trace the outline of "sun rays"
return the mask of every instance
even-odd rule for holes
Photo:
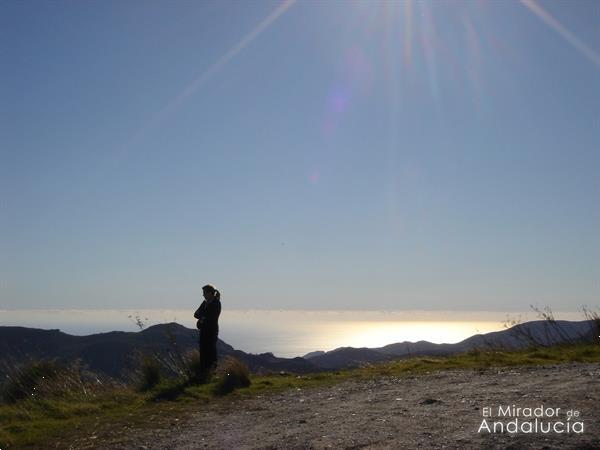
[[[574,33],[569,30],[547,11],[543,8],[534,0],[520,0],[521,3],[530,11],[555,31],[566,41],[571,45],[583,56],[595,65],[600,67],[600,55],[585,43],[577,37]]]
[[[335,10],[342,29],[332,31],[332,35],[341,35],[346,42],[346,49],[339,55],[337,75],[332,81],[323,102],[323,112],[320,131],[324,140],[333,140],[344,125],[346,117],[362,99],[372,94],[374,84],[383,82],[389,94],[386,99],[389,111],[389,158],[392,170],[397,161],[394,152],[398,144],[400,115],[407,95],[422,95],[421,102],[430,101],[437,120],[444,120],[446,98],[453,89],[448,86],[449,78],[472,94],[463,99],[478,111],[483,111],[489,91],[494,88],[489,78],[496,65],[502,65],[507,48],[512,52],[523,51],[490,27],[486,20],[495,20],[488,4],[482,1],[466,2],[443,2],[406,0],[401,2],[347,2]],[[213,63],[195,76],[192,81],[134,132],[124,146],[121,157],[143,141],[150,131],[159,127],[205,86],[208,81],[290,9],[296,0],[284,0],[237,43]],[[520,4],[558,34],[580,54],[597,67],[600,67],[600,55],[534,0],[520,0]],[[317,185],[327,161],[315,161],[306,171],[305,178],[310,185]],[[318,5],[305,5],[317,15],[320,11]]]
[[[231,60],[250,44],[296,3],[296,0],[285,0],[277,7],[251,31],[247,34],[235,45],[210,66],[202,71],[175,97],[170,100],[162,109],[157,112],[141,127],[136,131],[125,146],[126,151],[141,141],[151,129],[156,128],[170,116],[176,113],[183,103],[192,97],[202,86],[225,66]]]

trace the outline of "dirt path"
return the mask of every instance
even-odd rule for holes
[[[181,449],[204,448],[479,448],[600,448],[600,364],[568,364],[570,365],[479,370],[449,370],[407,378],[383,377],[373,380],[347,381],[335,386],[293,390],[251,398],[207,405],[184,421],[174,421],[168,427],[112,440],[105,445],[111,448],[174,448]],[[504,407],[514,405],[518,407],[544,407],[559,408],[558,417],[537,419],[546,422],[583,422],[583,433],[546,433],[519,434],[477,432],[483,420],[483,408],[489,406],[496,417],[499,405]],[[566,412],[571,409],[580,410],[581,417],[567,421]],[[503,421],[505,426],[515,418],[490,417],[489,422],[491,429],[494,421]],[[520,416],[519,421],[534,421],[535,417],[527,418]]]

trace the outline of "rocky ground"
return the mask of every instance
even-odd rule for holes
[[[95,447],[164,449],[227,448],[503,448],[600,448],[600,364],[574,364],[479,370],[450,370],[409,377],[383,377],[372,380],[350,380],[334,386],[299,389],[231,401],[219,401],[199,406],[197,411],[186,417],[152,429],[134,431],[126,436],[111,436],[90,444]],[[583,433],[564,433],[499,433],[478,432],[483,420],[484,407],[490,407],[496,417],[499,406],[513,406],[524,408],[544,406],[559,409],[557,417],[537,419],[546,422],[583,422]],[[490,417],[490,429],[495,421],[509,422],[515,418]],[[579,410],[580,417],[567,420],[567,410]],[[534,421],[536,417],[531,418],[519,417],[519,420]]]

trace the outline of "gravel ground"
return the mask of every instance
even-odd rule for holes
[[[600,364],[574,364],[478,370],[448,370],[409,377],[382,377],[372,380],[355,380],[343,382],[334,386],[299,389],[231,401],[219,401],[204,405],[187,417],[150,430],[134,430],[126,436],[113,436],[94,443],[94,447],[139,449],[254,448],[395,448],[600,448]],[[583,433],[499,433],[477,432],[483,420],[484,407],[490,407],[493,415],[488,419],[491,429],[494,421],[511,422],[514,417],[497,418],[498,408],[512,405],[523,408],[544,406],[559,410],[557,416],[537,419],[546,422],[583,422]],[[581,416],[567,420],[567,410],[578,410]],[[520,416],[521,421],[536,420]]]

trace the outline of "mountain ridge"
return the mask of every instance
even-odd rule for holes
[[[181,354],[197,349],[198,330],[188,328],[175,322],[154,325],[137,332],[113,331],[80,336],[71,335],[56,329],[45,329],[0,325],[0,376],[5,377],[13,367],[32,359],[53,358],[66,362],[80,360],[88,370],[123,380],[138,364],[134,355],[150,353],[172,358],[175,351]],[[219,357],[233,356],[245,362],[251,371],[257,373],[280,372],[305,373],[354,367],[416,356],[440,356],[467,351],[474,348],[491,347],[517,348],[527,346],[533,341],[546,345],[577,340],[593,340],[597,334],[594,320],[572,321],[552,321],[539,320],[522,323],[504,330],[471,336],[457,343],[450,344],[446,343],[438,344],[423,340],[415,342],[405,341],[374,348],[341,347],[328,351],[313,351],[301,357],[281,358],[270,352],[255,354],[236,349],[219,338],[217,346]]]
[[[560,320],[553,321],[543,320],[536,320],[518,324],[507,329],[483,334],[479,333],[469,337],[457,343],[444,343],[438,344],[423,340],[415,342],[405,341],[398,343],[394,343],[381,347],[367,349],[372,354],[380,353],[387,356],[389,360],[404,358],[414,356],[441,356],[470,350],[474,348],[497,347],[516,349],[525,347],[534,343],[541,345],[550,345],[557,344],[571,340],[588,340],[593,341],[598,333],[595,320],[570,321]],[[341,347],[322,353],[312,352],[302,356],[323,369],[351,368],[356,366],[356,360],[363,358],[363,363],[374,363],[387,359],[377,355],[371,360],[365,357],[369,355],[364,350],[350,347]]]

